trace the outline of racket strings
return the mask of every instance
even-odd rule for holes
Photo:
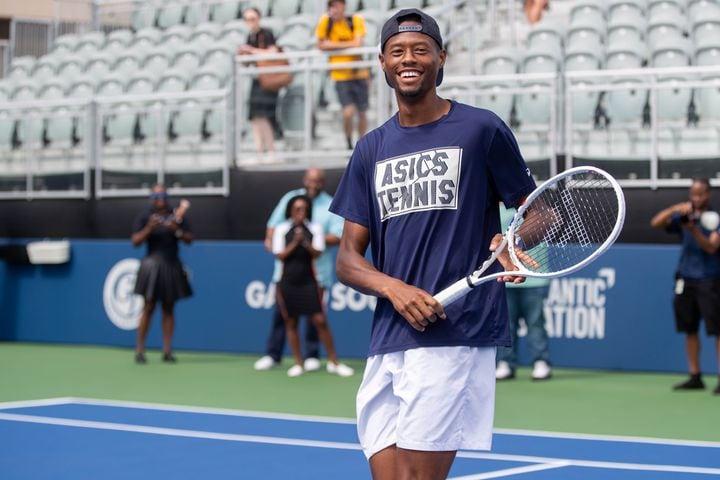
[[[510,250],[514,260],[522,264],[527,270],[539,273],[554,273],[571,267],[587,259],[597,251],[612,234],[620,214],[620,207],[616,193],[611,182],[596,173],[584,173],[568,177],[546,189],[528,205],[524,216],[516,222],[513,241]]]

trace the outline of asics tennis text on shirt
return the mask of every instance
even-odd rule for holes
[[[444,209],[457,209],[457,204],[462,156],[462,147],[441,147],[383,160],[376,164],[374,176],[376,197],[382,221],[392,217],[406,214],[411,212]]]

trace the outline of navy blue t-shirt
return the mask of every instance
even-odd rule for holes
[[[682,251],[678,266],[677,274],[681,277],[687,279],[699,280],[720,279],[720,252],[710,255],[703,250],[689,231],[682,227],[680,214],[674,214],[667,229],[670,233],[677,233],[681,235],[682,239]],[[697,226],[706,237],[713,233],[705,229],[699,221]]]
[[[453,102],[449,113],[436,121],[416,127],[401,127],[397,115],[359,141],[339,185],[330,210],[346,219],[369,228],[373,264],[379,271],[434,294],[470,273],[487,258],[492,237],[500,231],[498,202],[503,201],[507,207],[517,207],[534,188],[535,184],[509,128],[492,112]],[[432,324],[423,332],[415,331],[387,299],[378,299],[372,328],[369,356],[424,346],[481,346],[510,345],[504,286],[494,281],[485,283],[446,309],[447,319]],[[496,262],[491,271],[502,271],[501,265]]]

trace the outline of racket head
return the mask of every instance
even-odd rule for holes
[[[617,239],[624,223],[625,213],[625,200],[622,190],[616,180],[606,172],[596,167],[582,166],[569,169],[549,179],[532,192],[516,213],[507,232],[508,250],[512,261],[522,273],[527,273],[534,277],[556,277],[578,270],[591,262],[609,248]]]

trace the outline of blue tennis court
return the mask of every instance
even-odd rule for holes
[[[175,406],[72,398],[0,403],[0,471],[4,480],[27,479],[64,479],[191,478],[294,479],[341,478],[349,480],[370,478],[367,464],[358,444],[353,420]],[[496,478],[553,479],[687,480],[720,476],[720,443],[559,434],[502,430],[495,434],[493,452],[460,452],[449,477],[456,480],[475,480]]]

